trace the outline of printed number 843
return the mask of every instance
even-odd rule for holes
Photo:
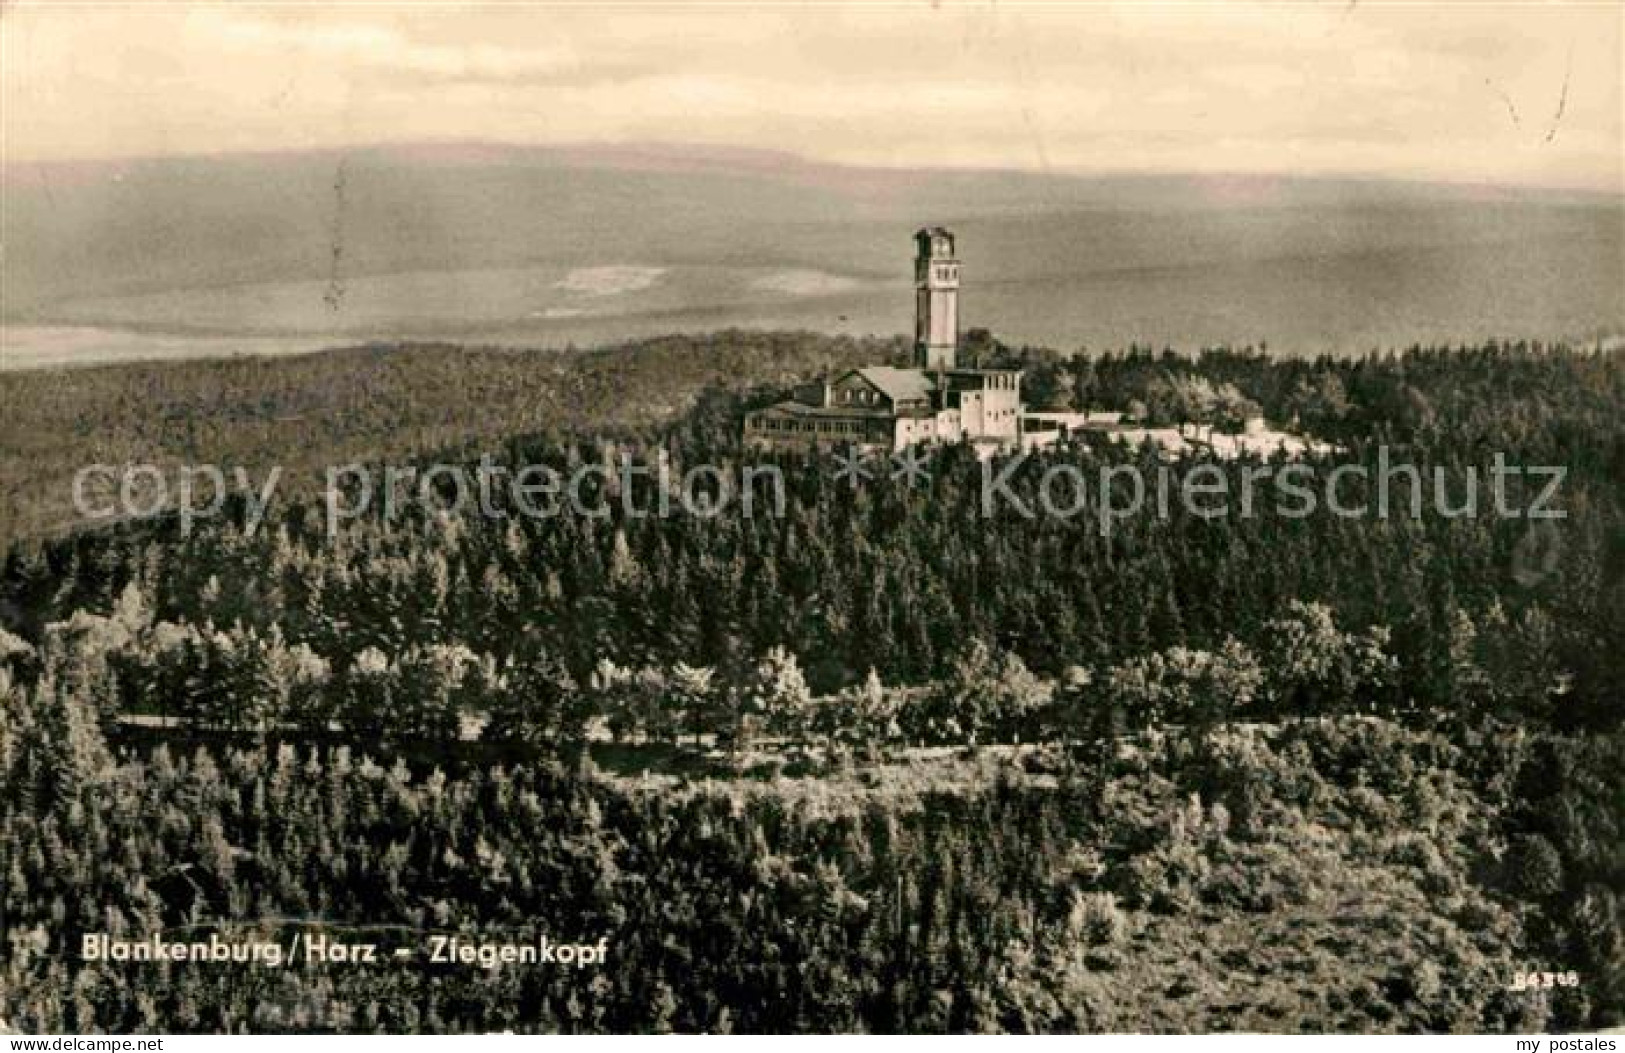
[[[1536,989],[1547,989],[1555,987],[1574,987],[1579,985],[1579,975],[1573,971],[1557,973],[1551,972],[1532,971],[1525,973],[1518,973],[1514,975],[1510,989],[1516,991]]]

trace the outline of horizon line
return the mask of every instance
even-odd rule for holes
[[[1249,169],[1025,167],[1009,163],[974,163],[932,164],[861,162],[823,158],[779,147],[744,145],[702,140],[568,140],[541,142],[479,138],[384,139],[338,145],[233,149],[29,158],[10,157],[0,150],[0,169],[85,167],[188,161],[219,161],[430,149],[475,149],[564,153],[590,150],[665,153],[672,159],[682,159],[679,152],[692,151],[688,159],[724,169],[729,161],[758,160],[752,170],[775,171],[761,163],[775,158],[801,167],[857,173],[901,173],[1007,175],[1043,180],[1096,180],[1119,179],[1273,180],[1306,183],[1347,183],[1558,195],[1571,194],[1618,199],[1625,204],[1625,172],[1615,187],[1591,183],[1536,183],[1438,178],[1423,175],[1361,171],[1298,172],[1287,170]]]

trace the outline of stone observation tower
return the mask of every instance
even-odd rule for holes
[[[955,255],[954,236],[942,226],[920,229],[915,236],[917,248],[915,274],[917,295],[916,310],[916,364],[920,369],[955,369],[958,340],[958,313],[959,261]]]
[[[851,369],[799,389],[795,397],[745,414],[745,443],[759,448],[804,450],[828,444],[862,448],[900,450],[916,445],[969,443],[980,455],[1018,448],[1022,442],[1021,369],[1012,365],[962,366],[957,363],[959,266],[953,234],[940,227],[928,227],[915,233],[916,342],[913,368],[880,365]]]

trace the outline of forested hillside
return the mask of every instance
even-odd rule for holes
[[[8,865],[4,1015],[29,1031],[454,1030],[665,1031],[1532,1030],[1616,1013],[1618,989],[1605,987],[1610,943],[1549,946],[1540,935],[1565,909],[1541,840],[1507,838],[1499,812],[1513,782],[1549,777],[1543,750],[1497,741],[1499,769],[1486,784],[1464,752],[1384,722],[1346,719],[1213,733],[1196,752],[1173,739],[1147,738],[1041,782],[1018,768],[994,782],[905,802],[856,803],[837,777],[818,800],[792,803],[722,785],[694,797],[629,793],[543,763],[414,772],[407,764],[289,746],[111,758],[91,730],[28,727],[5,743],[8,836],[19,850]],[[490,938],[610,939],[608,965],[589,970],[401,964],[267,968],[74,962],[79,932],[286,936],[307,926],[394,950],[431,931]],[[1560,950],[1585,979],[1585,989],[1512,993],[1510,978]],[[1607,910],[1607,889],[1589,890],[1586,910]],[[1595,810],[1606,802],[1569,796],[1562,807]]]
[[[6,840],[0,1015],[37,1029],[994,1030],[1492,1030],[1607,1026],[1625,1013],[1625,789],[1619,778],[1625,605],[1625,356],[1532,346],[1426,349],[1354,360],[1282,361],[1261,353],[1059,355],[979,339],[979,353],[1022,361],[1035,403],[1126,408],[1148,420],[1191,421],[1249,405],[1331,443],[1317,469],[1396,458],[1454,478],[1493,459],[1566,468],[1556,521],[1468,515],[1138,516],[1103,534],[1092,520],[981,514],[983,467],[967,450],[939,451],[925,487],[881,475],[859,488],[837,483],[820,460],[775,457],[788,482],[783,515],[634,516],[617,500],[601,516],[369,511],[330,530],[318,502],[296,493],[250,533],[240,513],[184,536],[170,518],[12,545],[0,584],[0,813]],[[737,371],[657,376],[710,353],[704,341],[663,358],[605,353],[572,389],[542,385],[562,425],[494,411],[476,434],[369,393],[352,433],[310,439],[303,464],[388,456],[406,439],[562,468],[620,454],[683,466],[763,463],[738,447],[740,412],[797,372],[749,372],[803,345],[728,335]],[[273,934],[305,927],[492,934],[541,924],[568,938],[608,937],[617,954],[600,970],[215,970],[77,962],[77,934],[197,925]],[[1047,464],[1241,473],[1257,463],[1191,454],[1172,464],[1118,443],[1084,442],[1024,462],[1010,479],[1031,500]],[[874,355],[877,348],[811,338],[812,365]],[[291,433],[248,428],[243,449],[281,457]],[[1553,989],[1509,990],[1530,970],[1578,978]],[[673,418],[654,405],[661,390],[694,400]],[[418,420],[410,436],[375,438],[365,428]],[[594,413],[628,405],[593,434]]]
[[[884,360],[905,350],[900,343],[794,333],[725,332],[704,337],[669,337],[591,350],[522,351],[430,345],[378,345],[286,358],[253,358],[60,370],[0,372],[0,476],[0,544],[80,524],[71,503],[73,474],[90,463],[151,463],[163,468],[202,463],[262,470],[279,464],[294,493],[312,493],[326,467],[354,460],[387,459],[467,444],[475,449],[520,433],[559,434],[590,428],[599,434],[664,421],[687,408],[707,385],[786,383],[809,372]]]

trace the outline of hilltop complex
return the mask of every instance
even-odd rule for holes
[[[1122,412],[1098,410],[1029,412],[1021,400],[1022,368],[960,364],[959,303],[960,266],[952,232],[933,226],[915,233],[916,330],[913,368],[877,365],[849,370],[798,389],[791,398],[745,415],[744,442],[759,449],[802,450],[837,444],[890,452],[915,445],[969,443],[982,455],[1044,447],[1086,434],[1139,447],[1149,446],[1167,460],[1202,451],[1227,459],[1244,455],[1297,457],[1327,450],[1326,444],[1268,427],[1261,415],[1250,415],[1236,434],[1225,434],[1194,423],[1150,428]]]
[[[855,369],[801,389],[793,398],[747,415],[744,434],[748,444],[768,448],[805,448],[823,443],[899,449],[915,444],[968,442],[991,450],[1016,448],[1022,441],[1021,369],[984,368],[959,364],[958,297],[961,272],[953,234],[940,226],[915,233],[916,335],[914,368],[872,366]]]

